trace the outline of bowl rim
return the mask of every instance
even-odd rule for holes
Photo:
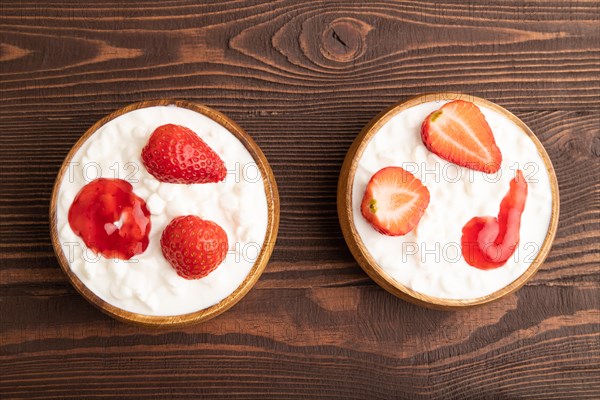
[[[61,268],[74,288],[89,302],[106,314],[118,320],[138,325],[153,327],[163,327],[184,326],[199,323],[213,318],[229,309],[243,298],[256,283],[266,267],[274,248],[279,226],[280,212],[278,189],[272,170],[266,158],[260,148],[246,131],[225,115],[205,105],[183,100],[162,99],[138,102],[128,105],[115,111],[104,117],[91,126],[77,141],[72,147],[63,161],[53,186],[49,214],[51,239],[54,252]],[[59,239],[56,214],[58,195],[64,174],[67,169],[68,164],[79,149],[95,132],[110,121],[122,115],[135,110],[156,106],[175,106],[188,109],[199,113],[211,119],[224,127],[240,141],[252,156],[262,174],[268,209],[268,221],[263,245],[253,266],[243,282],[229,295],[218,303],[214,305],[204,309],[185,314],[169,316],[158,316],[142,314],[128,311],[107,302],[90,290],[71,269],[68,261],[65,256]]]
[[[424,307],[445,310],[454,310],[477,306],[492,302],[514,292],[524,285],[537,271],[548,255],[557,231],[559,215],[559,194],[557,178],[551,160],[542,144],[530,128],[516,116],[502,107],[489,101],[469,94],[452,92],[438,92],[421,94],[395,104],[375,116],[361,131],[352,143],[344,160],[338,181],[337,200],[338,217],[344,238],[352,254],[361,267],[378,285],[399,298]],[[500,113],[517,125],[533,141],[544,163],[550,179],[552,198],[552,207],[550,223],[542,247],[529,267],[516,279],[508,285],[488,295],[471,299],[447,299],[423,294],[407,287],[393,278],[380,267],[370,254],[356,230],[352,208],[352,191],[356,169],[365,149],[375,134],[394,116],[407,109],[422,103],[435,101],[440,103],[459,99],[469,101]]]

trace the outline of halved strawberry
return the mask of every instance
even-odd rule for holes
[[[380,233],[391,236],[399,236],[407,234],[414,229],[423,215],[430,201],[430,195],[428,189],[411,173],[400,167],[386,167],[374,174],[368,184],[361,205],[361,211],[366,220]]]
[[[442,158],[458,165],[487,173],[494,173],[499,170],[502,159],[502,155],[496,143],[491,129],[480,109],[473,103],[461,100],[455,100],[444,105],[439,109],[431,113],[424,121],[421,128],[421,134],[423,142],[428,149]]]

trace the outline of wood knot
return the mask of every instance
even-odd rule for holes
[[[339,18],[332,21],[325,29],[322,34],[320,50],[323,56],[331,61],[342,62],[348,62],[357,59],[363,55],[366,49],[366,37],[368,33],[373,27],[359,20],[352,18]]]

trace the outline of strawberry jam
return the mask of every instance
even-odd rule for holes
[[[522,213],[524,209],[527,195],[527,184],[521,170],[517,170],[515,178],[511,181],[509,191],[500,204],[500,210],[497,218],[489,216],[472,218],[462,229],[462,254],[468,264],[480,269],[494,269],[504,265],[513,254],[519,242],[519,233]]]
[[[133,193],[132,185],[126,181],[118,179],[99,178],[84,186],[75,198],[69,210],[68,217],[69,223],[73,231],[82,238],[87,247],[107,258],[116,258],[126,260],[145,251],[149,243],[148,236],[151,228],[150,215],[144,200]]]

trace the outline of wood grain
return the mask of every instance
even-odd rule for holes
[[[228,1],[203,4],[189,0],[141,1],[128,5],[114,0],[45,2],[4,0],[0,8],[0,398],[252,398],[427,399],[591,399],[600,398],[600,22],[600,4],[596,1],[451,1],[430,2],[276,1],[272,2]],[[228,312],[202,325],[157,332],[122,324],[100,313],[79,296],[64,277],[53,254],[47,222],[52,183],[68,150],[92,123],[126,104],[158,98],[179,98],[206,104],[227,114],[255,139],[269,160],[279,186],[282,211],[278,241],[269,265],[252,291]],[[396,299],[372,282],[354,261],[341,236],[335,205],[337,177],[346,151],[362,127],[382,109],[416,94],[443,91],[466,92],[492,101],[515,113],[536,133],[554,162],[561,195],[561,213],[556,240],[548,257],[533,280],[513,295],[473,310],[450,312],[426,310]]]

